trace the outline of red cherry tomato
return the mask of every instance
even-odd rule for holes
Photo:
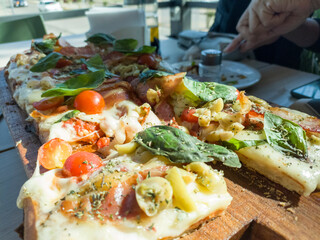
[[[72,148],[70,144],[63,140],[58,138],[55,138],[42,145],[38,151],[38,158],[39,162],[44,168],[49,169],[62,168],[66,159],[72,154]]]
[[[46,98],[32,104],[35,109],[42,111],[48,110],[53,108],[57,108],[57,107],[61,106],[64,101],[64,97],[63,96],[59,96],[59,97]]]
[[[193,115],[196,111],[196,109],[189,108],[185,109],[182,113],[181,118],[182,121],[185,121],[193,123],[197,123],[198,121],[198,117]]]
[[[64,58],[60,58],[62,59],[59,59],[56,65],[56,68],[62,68],[66,66],[72,65],[72,61]]]
[[[96,114],[101,113],[105,105],[105,102],[103,97],[97,92],[91,90],[87,90],[82,92],[75,98],[74,105],[74,107],[78,110],[87,114]]]
[[[109,145],[110,143],[110,138],[106,137],[103,137],[99,139],[96,144],[97,144],[98,149],[100,149],[104,147]]]
[[[80,175],[91,173],[102,166],[103,163],[99,156],[93,153],[81,151],[75,153],[68,157],[63,166],[64,172],[68,173],[68,175],[73,176],[82,176]]]
[[[155,57],[151,54],[144,54],[140,56],[139,56],[138,60],[138,64],[145,65],[146,65],[151,69],[156,69],[158,65],[158,64]]]

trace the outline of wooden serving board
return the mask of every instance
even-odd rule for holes
[[[199,240],[224,239],[254,239],[265,240],[304,239],[308,240],[313,239],[320,239],[320,192],[314,193],[308,197],[304,197],[287,190],[279,185],[272,182],[261,175],[244,167],[240,169],[233,169],[218,165],[214,166],[224,171],[229,193],[233,196],[233,200],[223,216],[209,221],[191,233],[182,238],[188,240],[195,239]],[[37,151],[41,144],[37,136],[32,130],[32,124],[25,121],[27,116],[16,104],[12,97],[4,78],[3,70],[0,74],[0,101],[3,113],[8,125],[13,138],[17,145],[27,176],[30,178],[35,168]]]

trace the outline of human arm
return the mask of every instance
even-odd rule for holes
[[[292,31],[282,36],[292,42],[298,46],[303,48],[307,48],[315,44],[316,42],[319,38],[320,30],[320,26],[318,22],[314,19],[310,18],[308,18],[304,23]]]
[[[269,40],[288,33],[302,25],[307,17],[315,10],[320,7],[320,0],[253,0],[240,19],[237,26],[239,34],[235,39],[225,50],[227,52],[231,52],[239,47],[241,51],[246,51],[262,45],[266,42],[270,42]]]

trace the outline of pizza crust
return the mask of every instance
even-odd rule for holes
[[[282,171],[277,169],[276,167],[270,167],[270,166],[259,163],[239,153],[238,154],[239,158],[244,165],[249,168],[254,170],[270,179],[271,180],[281,185],[290,190],[295,191],[300,194],[303,194],[306,190],[305,186],[298,181],[293,178],[289,175]]]
[[[36,227],[37,215],[36,206],[38,204],[29,197],[25,198],[23,202],[24,206],[24,233],[23,231],[24,240],[37,240],[38,238]],[[182,234],[180,238],[182,238],[192,233],[198,229],[198,231],[205,231],[202,229],[205,229],[207,223],[214,220],[214,219],[223,215],[226,209],[224,208],[220,208],[218,209],[217,209],[208,216],[205,218],[200,220],[192,225]],[[160,239],[165,240],[178,239],[175,237],[169,237],[165,238]]]
[[[123,226],[117,225],[117,222],[107,221],[104,227],[99,224],[99,221],[88,221],[88,224],[82,221],[73,218],[69,219],[74,216],[64,215],[57,202],[73,190],[76,193],[81,192],[77,183],[72,179],[57,177],[56,170],[52,170],[42,174],[36,174],[27,181],[20,192],[18,200],[18,207],[24,208],[25,218],[24,224],[25,228],[25,239],[67,239],[68,234],[74,238],[71,239],[90,239],[89,236],[95,237],[107,236],[111,237],[115,234],[119,234],[123,238],[127,237],[131,239],[172,239],[182,235],[189,234],[200,226],[208,221],[221,215],[226,210],[232,199],[226,190],[215,193],[204,192],[200,191],[194,192],[198,187],[197,182],[189,182],[188,187],[188,192],[193,193],[194,200],[198,208],[185,215],[183,210],[179,211],[172,205],[160,212],[156,215],[149,218],[143,218],[142,222],[138,222],[134,219],[128,219],[124,218]],[[117,169],[117,165],[122,166],[129,160],[127,156],[119,156],[109,159],[109,170]],[[129,170],[140,169],[141,165],[127,165]],[[160,163],[151,162],[146,169],[152,169]],[[148,229],[150,225],[155,227],[157,235]],[[135,225],[138,226],[136,233],[132,232]],[[94,176],[89,182],[91,184],[96,181]],[[61,233],[58,229],[64,229]],[[189,180],[195,181],[194,178]]]
[[[220,217],[224,214],[226,209],[222,208],[220,208],[211,213],[210,215],[203,219],[192,225],[191,225],[189,229],[185,231],[186,232],[182,234],[181,237],[183,240],[183,237],[188,235],[198,230],[200,232],[207,228],[206,225],[208,222],[213,221],[214,221],[215,218]]]
[[[28,197],[23,200],[24,214],[24,240],[36,240],[38,239],[36,227],[37,216],[37,212],[36,207],[37,203],[33,201],[30,197]]]

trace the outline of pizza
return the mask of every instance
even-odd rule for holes
[[[271,106],[261,99],[247,95],[233,87],[213,82],[201,82],[193,80],[183,72],[176,72],[157,55],[154,47],[146,46],[137,49],[137,41],[133,39],[115,39],[111,36],[101,33],[88,37],[85,47],[74,47],[60,37],[52,34],[46,35],[41,42],[33,42],[30,49],[11,58],[5,69],[5,76],[15,101],[30,116],[27,120],[33,123],[42,145],[38,152],[37,167],[33,175],[22,187],[17,202],[19,208],[23,208],[25,213],[25,239],[170,239],[186,234],[208,220],[222,215],[232,200],[223,177],[223,172],[213,169],[214,164],[222,164],[232,168],[240,168],[242,163],[290,190],[307,196],[320,186],[320,170],[318,154],[320,150],[320,120],[300,112]]]
[[[31,177],[22,188],[18,201],[18,206],[25,209],[25,239],[164,239],[178,236],[196,226],[207,219],[221,215],[230,203],[232,198],[228,193],[222,173],[214,170],[202,162],[188,164],[183,168],[175,164],[167,163],[167,159],[153,156],[146,162],[138,162],[142,159],[147,160],[146,154],[142,148],[131,154],[112,153],[102,162],[96,154],[85,152],[77,152],[68,158],[63,168],[49,171],[41,175],[38,173]],[[89,166],[90,170],[95,172],[89,176],[76,166],[67,167],[71,157],[85,162],[84,167]],[[99,170],[94,169],[103,165]]]
[[[283,186],[300,194],[308,196],[319,187],[319,149],[320,120],[316,118],[300,112],[284,108],[272,107],[264,101],[253,96],[247,96],[233,87],[213,82],[198,82],[186,77],[178,81],[174,90],[169,91],[159,84],[154,88],[153,80],[158,78],[151,75],[151,79],[146,83],[139,82],[137,88],[147,90],[147,95],[139,89],[138,94],[148,96],[146,101],[152,105],[154,101],[151,94],[157,90],[161,94],[155,107],[163,101],[169,105],[166,116],[174,117],[179,126],[185,127],[191,135],[195,136],[203,141],[211,143],[218,143],[235,151],[238,155],[242,163]],[[157,71],[157,75],[168,75]],[[143,88],[138,86],[143,84],[148,87]]]

